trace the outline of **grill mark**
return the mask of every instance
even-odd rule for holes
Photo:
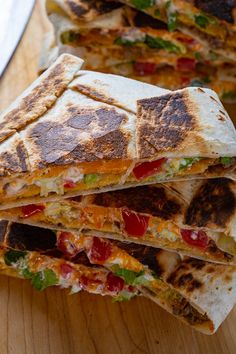
[[[188,134],[195,126],[194,117],[189,113],[187,105],[187,96],[183,93],[177,92],[158,97],[151,98],[138,101],[137,117],[138,119],[138,142],[140,157],[142,158],[146,158],[158,152],[174,149],[182,143]]]
[[[98,194],[94,196],[93,204],[105,207],[109,207],[120,208],[126,207],[131,210],[142,213],[147,213],[147,214],[163,218],[163,219],[167,220],[176,215],[180,214],[182,209],[182,205],[174,198],[169,198],[164,188],[160,187],[145,186],[141,186],[134,189],[132,188],[124,190],[120,190],[103,193]]]
[[[231,181],[226,179],[222,179],[218,178],[210,181],[206,181],[199,189],[196,193],[191,202],[186,212],[185,219],[185,223],[192,226],[204,227],[213,224],[222,228],[225,228],[234,214],[236,207],[236,202],[234,194],[231,189]]]

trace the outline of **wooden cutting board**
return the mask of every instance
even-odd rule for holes
[[[173,354],[231,354],[236,353],[236,308],[231,313],[227,319],[215,335],[208,336],[197,333],[181,323],[149,300],[142,298],[138,298],[126,303],[112,303],[110,298],[101,297],[84,293],[69,296],[66,291],[52,288],[41,293],[33,290],[27,281],[0,276],[0,354],[126,354]],[[2,110],[36,78],[38,61],[43,35],[50,26],[45,18],[42,3],[38,0],[35,7],[33,14],[22,41],[12,61],[0,83],[0,110]],[[230,109],[232,115],[235,109],[231,105]]]

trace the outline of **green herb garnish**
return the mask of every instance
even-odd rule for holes
[[[154,1],[152,0],[130,0],[131,4],[136,8],[140,10],[146,9],[150,7],[154,4]]]
[[[135,44],[142,42],[137,40],[133,41],[120,37],[119,37],[115,39],[114,44],[121,45],[130,46],[137,45]]]
[[[201,160],[203,158],[199,157],[196,157],[192,158],[183,158],[180,163],[179,170],[182,170],[190,167],[195,163]]]
[[[206,28],[207,26],[211,24],[215,24],[216,22],[217,21],[213,18],[206,15],[202,13],[203,14],[197,15],[194,16],[195,20],[195,22],[198,26],[202,28]]]
[[[181,51],[179,47],[170,41],[168,41],[158,37],[155,38],[151,36],[147,35],[146,34],[145,43],[151,48],[165,49],[171,52],[178,53],[182,52]]]
[[[8,250],[4,255],[4,260],[6,264],[7,265],[9,266],[17,263],[20,259],[24,259],[27,253],[28,252],[24,251]]]
[[[160,17],[161,15],[161,13],[159,9],[156,9],[154,12],[154,16],[156,17]]]
[[[220,159],[220,163],[226,166],[228,166],[232,164],[233,160],[233,158],[231,157],[221,157]]]
[[[202,60],[202,56],[201,53],[197,52],[196,51],[194,55],[196,59],[196,60],[201,61]]]
[[[177,22],[177,13],[170,13],[168,16],[168,27],[169,31],[174,31],[177,27],[178,23]]]
[[[31,283],[34,288],[40,291],[41,291],[50,286],[56,285],[58,284],[58,280],[54,271],[50,269],[46,269],[31,275]]]
[[[87,184],[92,184],[97,182],[99,178],[99,175],[97,174],[86,174],[84,177],[84,183]]]
[[[125,283],[129,285],[133,285],[136,279],[145,273],[143,272],[145,271],[137,272],[136,272],[122,268],[119,267],[119,265],[114,265],[113,267],[112,265],[112,270],[115,275],[122,277],[125,281]]]

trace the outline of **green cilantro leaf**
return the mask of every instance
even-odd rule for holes
[[[58,280],[53,270],[49,269],[45,269],[32,275],[31,280],[32,286],[36,289],[40,291],[41,291],[50,286],[56,285],[58,284]]]
[[[146,9],[150,7],[154,4],[154,1],[152,0],[130,0],[131,4],[136,8],[140,10]]]
[[[168,16],[168,28],[170,32],[171,30],[171,32],[175,30],[177,27],[177,13],[170,13]]]
[[[86,174],[84,177],[84,182],[85,184],[89,184],[96,183],[98,181],[99,177],[99,175],[97,174]]]
[[[113,267],[112,265],[112,270],[115,275],[122,277],[125,281],[125,283],[130,285],[134,284],[135,279],[140,276],[144,274],[144,271],[138,272],[136,272],[122,268],[119,267],[119,265],[114,265]]]
[[[213,18],[206,15],[207,14],[201,13],[203,14],[196,15],[194,16],[195,20],[195,22],[198,26],[202,28],[206,28],[208,25],[217,23],[216,19]]]
[[[27,253],[28,252],[24,251],[8,250],[4,255],[4,260],[6,264],[7,265],[9,266],[13,264],[17,263],[18,260],[25,257]]]
[[[233,158],[231,157],[221,157],[220,159],[220,163],[226,166],[231,165],[233,161]]]
[[[168,41],[158,37],[155,38],[151,36],[147,35],[146,34],[145,43],[151,48],[165,49],[171,52],[178,53],[181,51],[179,47],[170,41]]]

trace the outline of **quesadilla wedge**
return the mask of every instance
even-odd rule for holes
[[[85,69],[121,75],[136,79],[169,89],[176,89],[186,86],[203,86],[211,88],[217,92],[222,100],[233,102],[236,98],[236,90],[235,69],[229,56],[221,56],[212,51],[210,46],[206,45],[187,34],[178,31],[170,32],[165,24],[140,11],[135,10],[127,6],[121,6],[115,9],[111,7],[110,1],[106,14],[95,11],[98,6],[97,1],[84,2],[83,6],[87,5],[88,14],[93,7],[96,14],[89,20],[90,16],[86,16],[86,10],[72,14],[63,2],[48,0],[47,4],[49,18],[54,26],[55,38],[42,51],[40,69],[41,73],[61,53],[70,53],[85,59]],[[225,70],[229,74],[225,78]]]
[[[233,11],[235,11],[235,5],[232,1],[231,6],[229,10],[227,9],[228,5],[225,1],[220,1],[216,3],[215,1],[200,1],[178,0],[122,0],[121,2],[134,7],[145,12],[153,17],[166,22],[170,31],[178,29],[183,32],[191,35],[198,40],[201,41],[210,47],[217,53],[221,55],[228,56],[234,60],[236,59],[236,27],[233,23]],[[222,9],[227,10],[227,15],[224,16],[224,12]]]
[[[123,48],[119,49],[100,47],[74,47],[67,45],[56,46],[50,35],[45,37],[44,46],[40,60],[39,74],[43,72],[56,60],[60,53],[69,53],[84,59],[85,63],[84,68],[87,70],[101,71],[100,72],[124,76],[133,79],[141,81],[167,89],[175,90],[189,86],[194,86],[210,88],[215,91],[223,102],[228,103],[234,103],[236,99],[236,75],[235,68],[226,66],[215,67],[202,64],[199,64],[193,69],[189,60],[184,58],[178,61],[178,69],[168,65],[161,66],[161,71],[156,62],[156,58],[152,55],[143,55],[132,59],[130,51],[124,51]]]
[[[195,329],[207,334],[211,334],[215,332],[232,308],[235,300],[235,290],[236,268],[231,266],[225,267],[221,265],[213,266],[206,262],[189,258],[182,260],[177,254],[137,245],[105,240],[97,237],[84,238],[83,234],[79,237],[72,234],[59,232],[56,234],[47,230],[45,238],[45,230],[20,224],[13,224],[1,221],[1,272],[7,271],[11,275],[17,275],[31,280],[33,286],[40,290],[53,285],[59,285],[63,287],[72,287],[73,292],[85,289],[90,292],[113,296],[116,301],[128,300],[134,296],[140,294],[150,298],[162,307],[184,322],[190,325]]]
[[[183,255],[187,255],[210,261],[227,264],[235,264],[236,260],[235,221],[236,195],[236,183],[227,179],[213,179],[207,180],[177,182],[132,188],[118,191],[113,191],[69,199],[25,206],[1,211],[0,218],[37,226],[91,235],[96,234],[107,238],[111,237],[116,240],[134,242],[164,249],[175,251]]]
[[[211,90],[200,88],[188,88],[174,92],[166,91],[157,87],[117,76],[86,71],[80,71],[81,59],[68,55],[62,55],[55,64],[38,79],[4,112],[0,116],[1,163],[0,168],[0,209],[32,203],[109,190],[178,179],[201,178],[231,175],[236,165],[236,132],[234,126],[215,93]],[[224,164],[226,156],[231,163]]]
[[[186,69],[190,67],[193,71],[197,64],[206,62],[214,67],[226,63],[234,63],[230,57],[221,56],[212,51],[210,47],[205,45],[188,35],[178,31],[174,32],[169,32],[167,26],[162,22],[127,6],[122,6],[116,9],[101,15],[91,21],[85,21],[83,17],[78,16],[77,21],[72,21],[68,14],[62,12],[61,8],[57,11],[51,12],[50,7],[51,0],[47,1],[49,8],[48,12],[49,18],[53,25],[55,34],[55,41],[58,46],[67,45],[75,48],[82,47],[95,48],[93,47],[105,48],[111,50],[124,51],[124,56],[132,60],[136,60],[139,58],[152,58],[155,62],[157,66],[170,65],[179,68],[185,59]],[[92,4],[96,5],[96,0],[89,3]]]

